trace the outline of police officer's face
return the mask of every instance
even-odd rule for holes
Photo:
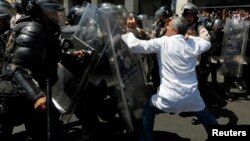
[[[194,14],[190,13],[186,12],[188,13],[185,13],[184,17],[187,21],[189,25],[192,25],[194,23],[195,19],[195,18]]]

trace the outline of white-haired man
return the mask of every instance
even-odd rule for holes
[[[123,41],[125,42],[133,53],[156,53],[159,65],[160,81],[161,79],[160,85],[157,92],[149,100],[145,106],[142,117],[142,129],[139,134],[139,141],[153,141],[153,131],[155,115],[161,113],[173,113],[178,114],[182,112],[192,112],[202,123],[206,130],[208,125],[217,125],[218,123],[214,117],[210,114],[206,107],[198,89],[198,83],[196,73],[196,64],[198,56],[209,49],[211,46],[210,42],[199,37],[189,36],[187,39],[185,36],[188,28],[188,24],[183,17],[176,17],[171,20],[167,28],[166,36],[159,38],[153,39],[146,41],[137,39],[132,33],[128,33],[122,36]]]

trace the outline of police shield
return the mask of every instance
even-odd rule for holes
[[[110,69],[111,71],[111,75],[109,80],[107,80],[107,84],[115,88],[115,92],[117,99],[118,107],[121,112],[120,116],[124,121],[128,132],[133,132],[134,128],[133,122],[131,116],[137,119],[141,118],[142,108],[144,104],[150,95],[150,91],[145,81],[144,76],[145,75],[143,69],[142,70],[141,58],[139,55],[133,54],[129,51],[128,47],[122,42],[121,37],[122,32],[125,27],[123,27],[127,19],[122,16],[122,12],[121,12],[114,6],[111,7],[107,7],[99,8],[97,13],[101,31],[103,35],[104,44],[105,48],[105,53],[108,57]]]
[[[241,77],[242,73],[243,65],[246,64],[245,54],[246,50],[248,36],[249,26],[249,22],[241,20],[227,18],[226,21],[224,31],[224,35],[222,53],[222,62],[223,60],[222,67],[222,72],[231,76],[240,77]]]
[[[154,21],[154,17],[144,14],[140,14],[139,16],[138,14],[138,20],[141,25],[140,24],[141,27],[139,28],[142,28],[145,32],[150,33],[152,32],[153,25]]]
[[[83,5],[86,9],[83,13],[81,18],[80,16],[80,21],[78,25],[74,25],[74,31],[73,29],[74,34],[67,38],[68,39],[73,43],[73,47],[77,49],[82,49],[88,52],[98,52],[94,53],[90,62],[92,65],[87,66],[81,73],[81,76],[77,76],[73,74],[61,64],[58,65],[58,80],[56,84],[52,87],[52,100],[55,105],[60,112],[60,113],[64,115],[64,119],[67,120],[70,118],[78,102],[78,100],[81,96],[82,91],[84,91],[84,87],[86,87],[88,80],[87,78],[92,70],[94,69],[95,64],[97,64],[99,57],[100,59],[100,54],[98,54],[103,52],[102,51],[95,43],[97,43],[97,26],[95,21],[96,17],[96,13],[97,7],[93,5],[87,4],[88,5]],[[67,88],[67,83],[69,83],[69,81],[77,79],[77,77],[83,77],[76,83],[79,83],[79,86],[75,86],[77,87],[75,91],[69,92],[64,91],[66,86]],[[81,68],[78,69],[81,70]]]
[[[115,97],[117,107],[120,111],[118,114],[123,121],[127,132],[132,132],[134,129],[133,119],[139,119],[141,116],[143,105],[150,96],[150,91],[143,77],[144,76],[140,59],[142,59],[137,55],[129,52],[128,47],[122,42],[120,37],[125,25],[126,20],[119,9],[115,5],[103,6],[98,8],[94,5],[89,4],[85,9],[80,21],[77,29],[73,37],[79,44],[76,48],[80,48],[92,52],[90,61],[82,73],[76,89],[74,93],[63,99],[66,101],[57,101],[57,104],[65,110],[64,115],[72,115],[80,99],[85,96],[87,87],[91,83],[92,85],[99,86],[104,81],[109,88],[112,88],[112,91],[106,92],[111,97]]]

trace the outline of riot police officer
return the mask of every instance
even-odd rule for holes
[[[153,29],[151,37],[153,38],[157,38],[165,35],[166,31],[165,25],[169,22],[169,18],[173,16],[173,11],[172,13],[171,9],[166,6],[162,6],[156,10],[155,15],[155,20],[156,20],[154,24],[153,25]],[[159,69],[157,59],[155,54],[150,54],[153,56],[154,64],[153,62],[153,67],[150,71],[153,85],[152,93],[155,93],[157,89],[160,84]]]
[[[220,63],[219,57],[221,56],[222,47],[223,39],[224,32],[222,31],[224,24],[222,20],[218,19],[217,19],[212,22],[212,25],[210,33],[211,37],[211,49],[209,51],[209,62],[210,66],[211,78],[212,84],[216,84],[215,85],[218,83],[217,80],[217,71],[219,67]]]
[[[209,32],[202,24],[198,22],[198,8],[192,3],[187,3],[182,6],[181,11],[182,16],[186,19],[189,25],[189,28],[187,32],[188,35],[197,36],[198,36],[206,40],[210,41],[210,37],[211,39]],[[199,90],[206,104],[208,103],[207,97],[209,97],[207,94],[207,77],[209,73],[208,66],[208,61],[207,63],[208,57],[208,52],[204,52],[204,53],[200,55],[199,61],[197,62],[196,73],[197,71],[198,84]],[[200,123],[196,117],[192,120],[192,124],[196,124]]]
[[[77,97],[77,103],[74,110],[74,113],[79,120],[84,129],[85,129],[89,135],[91,140],[98,140],[103,139],[103,135],[107,136],[119,133],[124,130],[124,126],[128,126],[122,124],[121,112],[118,105],[124,105],[120,103],[118,104],[119,95],[116,88],[112,82],[116,81],[112,73],[112,72],[116,70],[111,68],[111,64],[112,60],[109,55],[113,52],[110,49],[109,40],[108,40],[110,36],[107,35],[107,29],[112,27],[111,32],[116,35],[122,31],[118,21],[123,20],[123,9],[117,6],[106,2],[102,3],[96,7],[93,5],[88,5],[84,11],[86,13],[90,12],[89,17],[81,17],[84,24],[80,23],[78,24],[83,27],[75,32],[78,32],[75,35],[83,42],[90,47],[95,49],[93,56],[94,60],[99,62],[92,62],[88,64],[87,69],[80,69],[83,67],[79,67],[76,69],[69,69],[75,77],[67,83],[70,84],[75,84],[73,87],[66,86],[66,92],[73,94],[78,94],[78,88],[81,87],[80,93],[81,97]],[[110,20],[108,28],[105,20]],[[118,41],[114,40],[115,44],[120,41],[117,37]],[[86,79],[84,75],[82,75],[86,73],[88,75]],[[91,9],[88,6],[92,6],[95,8]],[[67,63],[62,65],[67,66]],[[94,57],[101,57],[98,59]],[[72,67],[72,64],[68,64]],[[94,17],[97,16],[98,18]]]
[[[45,141],[48,136],[54,141],[63,141],[62,132],[62,123],[59,119],[59,113],[51,102],[51,107],[46,107],[51,101],[47,99],[45,91],[48,85],[52,85],[57,79],[57,64],[60,59],[61,54],[59,37],[60,33],[60,29],[59,25],[64,22],[64,20],[60,21],[64,8],[61,4],[53,0],[21,0],[21,6],[23,14],[16,22],[16,24],[10,32],[8,37],[4,59],[4,73],[7,79],[12,82],[12,86],[16,88],[17,92],[4,97],[5,102],[4,109],[5,112],[0,114],[0,140],[9,141],[14,126],[24,123],[29,136],[35,141]],[[51,123],[54,123],[48,125],[46,121],[48,114],[49,114]],[[50,113],[46,113],[46,109],[50,111]],[[51,130],[47,131],[47,125]]]
[[[173,16],[173,11],[172,13],[171,9],[166,6],[162,6],[156,10],[155,15],[155,20],[156,20],[154,24],[153,25],[153,37],[160,37],[164,35],[165,35],[166,30],[165,27],[166,22],[168,22],[168,19]]]
[[[80,5],[76,5],[71,8],[70,9],[67,15],[67,21],[68,23],[65,24],[73,25],[76,21],[77,17],[79,17],[77,13],[78,13],[81,7]]]

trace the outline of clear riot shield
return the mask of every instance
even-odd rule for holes
[[[142,110],[143,106],[151,94],[149,89],[145,82],[144,77],[144,72],[142,69],[141,58],[139,55],[131,53],[126,45],[122,42],[121,38],[121,34],[123,30],[123,25],[125,25],[126,20],[124,20],[121,12],[116,10],[114,6],[114,9],[98,9],[98,19],[100,23],[100,29],[104,36],[103,36],[105,47],[105,52],[109,59],[109,63],[111,70],[111,79],[107,81],[108,85],[114,87],[116,91],[115,91],[118,101],[118,107],[121,112],[120,116],[122,117],[126,124],[126,128],[128,132],[132,132],[134,127],[133,126],[133,122],[131,118],[132,116],[137,119],[141,118]]]
[[[132,54],[121,40],[120,37],[122,30],[122,26],[125,25],[126,20],[122,20],[121,12],[115,8],[116,6],[107,9],[103,8],[98,8],[94,5],[89,4],[86,7],[79,23],[78,28],[73,36],[78,45],[75,48],[90,50],[92,53],[90,61],[88,65],[82,73],[78,86],[73,94],[69,96],[57,98],[57,102],[54,98],[54,103],[63,109],[65,117],[71,117],[79,101],[84,95],[87,87],[89,83],[98,85],[100,83],[100,79],[104,79],[108,87],[111,87],[115,90],[109,95],[115,96],[117,100],[117,105],[120,112],[118,114],[125,123],[127,133],[134,131],[132,117],[140,118],[141,116],[143,105],[150,96],[150,91],[143,78],[143,73],[139,59],[141,59],[136,54]],[[106,70],[110,68],[108,73],[97,73],[97,72]],[[104,59],[107,59],[108,65],[102,63]]]
[[[233,19],[227,18],[226,21],[224,29],[224,35],[222,53],[222,62],[223,60],[222,67],[222,73],[230,75],[230,76],[241,77],[242,73],[243,65],[246,64],[245,54],[248,36],[249,26],[249,22],[246,21]]]
[[[142,67],[145,75],[144,78],[147,84],[149,84],[150,74],[151,71],[153,67],[154,63],[154,59],[152,54],[141,54],[141,59],[142,57],[141,61]],[[149,37],[144,38],[143,40],[147,40],[151,38],[152,33],[153,29],[154,17],[144,14],[140,14],[142,15],[138,15],[138,18],[141,23],[141,27],[139,28],[142,28]]]
[[[141,16],[143,16],[142,23],[142,29],[146,32],[151,34],[151,33],[153,29],[154,17],[144,14]]]
[[[60,112],[60,113],[64,115],[64,120],[69,120],[73,113],[74,109],[76,106],[81,96],[81,95],[85,88],[87,84],[89,79],[88,78],[91,74],[95,67],[98,62],[103,50],[103,48],[98,48],[101,47],[96,44],[100,41],[98,41],[97,33],[96,14],[97,7],[93,5],[90,4],[84,5],[85,9],[80,20],[79,24],[75,27],[76,29],[71,41],[74,45],[74,48],[79,49],[83,49],[86,51],[92,52],[93,54],[90,63],[82,73],[80,81],[78,86],[74,92],[70,93],[65,92],[64,90],[66,82],[80,76],[76,76],[68,71],[68,70],[61,65],[59,63],[58,72],[59,79],[58,81],[52,88],[52,100],[55,105]]]

